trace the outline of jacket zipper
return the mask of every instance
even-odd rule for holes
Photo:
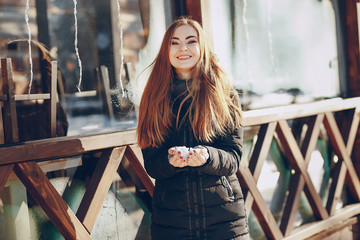
[[[197,194],[198,190],[199,190],[196,183],[197,180],[195,174],[195,170],[192,168],[190,168],[190,175],[192,187],[193,202],[194,206],[193,205],[194,210],[194,214],[195,230],[195,239],[201,239],[200,230],[199,211],[199,204]],[[190,130],[186,131],[185,129],[184,134],[184,143],[187,147],[189,144],[189,147],[192,143],[190,136]],[[187,140],[189,139],[190,141],[188,142]]]
[[[197,183],[196,185],[195,173],[194,169],[191,168],[192,183],[193,191],[194,215],[195,227],[196,239],[200,239],[200,230],[199,213],[199,206],[197,194],[198,190]]]

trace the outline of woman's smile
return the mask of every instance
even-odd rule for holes
[[[186,60],[191,58],[193,56],[187,55],[184,55],[176,57],[180,60]]]

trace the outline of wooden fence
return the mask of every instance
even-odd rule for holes
[[[244,124],[247,135],[256,136],[257,138],[247,159],[242,159],[241,165],[237,175],[242,186],[246,197],[245,205],[248,213],[252,209],[263,231],[268,239],[309,239],[328,235],[356,222],[360,211],[360,185],[359,176],[354,167],[354,162],[360,160],[350,158],[359,127],[360,97],[351,99],[335,99],[325,100],[313,103],[248,111],[244,113],[245,120]],[[151,196],[153,192],[154,183],[144,170],[141,152],[136,143],[136,130],[128,130],[87,136],[67,137],[60,137],[0,146],[0,194],[4,189],[10,175],[14,172],[24,185],[29,194],[33,197],[65,239],[91,239],[90,235],[110,186],[124,156],[129,160],[136,173]],[[101,154],[81,203],[76,213],[71,210],[62,197],[56,190],[40,166],[46,164],[51,168],[70,157],[93,152]],[[271,143],[276,140],[292,171],[289,189],[279,223],[266,203],[257,185],[262,168],[267,157]],[[324,130],[335,155],[338,160],[331,172],[331,182],[325,206],[308,173],[308,166],[322,128]],[[300,196],[304,192],[316,219],[316,223],[300,231],[294,228],[295,217],[299,206]],[[336,210],[345,182],[349,189],[355,202]],[[293,123],[300,120],[302,129],[300,142]],[[336,119],[336,115],[342,115],[340,128]]]

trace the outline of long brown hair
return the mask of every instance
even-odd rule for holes
[[[240,104],[238,100],[237,94],[233,94],[234,89],[231,86],[227,76],[217,63],[217,59],[207,42],[202,28],[199,23],[186,17],[183,17],[174,21],[169,27],[165,33],[159,52],[157,56],[151,65],[152,70],[141,99],[139,110],[138,124],[137,131],[138,143],[141,148],[152,147],[157,147],[164,142],[168,133],[170,128],[179,127],[185,118],[188,117],[195,136],[200,141],[210,142],[216,137],[234,129],[241,124],[242,115]],[[181,106],[187,99],[191,98],[191,103],[183,119],[179,120],[180,107],[179,112],[176,117],[172,112],[171,107],[171,93],[172,81],[175,75],[174,70],[170,63],[169,56],[169,48],[171,40],[176,28],[185,25],[190,25],[197,31],[200,50],[200,60],[194,67],[192,74],[192,83],[189,87],[189,93],[182,102]],[[175,127],[172,125],[175,117],[176,119]]]

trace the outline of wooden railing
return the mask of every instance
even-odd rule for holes
[[[345,224],[339,225],[342,221],[353,222],[355,217],[360,214],[360,208],[356,203],[342,208],[344,211],[335,211],[338,202],[345,182],[346,182],[356,202],[360,202],[360,184],[358,174],[355,170],[353,162],[360,159],[351,159],[351,154],[359,125],[360,98],[350,99],[333,99],[312,103],[244,112],[245,119],[244,124],[247,135],[257,135],[257,140],[250,155],[246,158],[242,159],[240,168],[237,175],[246,196],[246,208],[248,213],[252,209],[268,239],[305,239],[340,230]],[[147,190],[152,197],[154,183],[144,170],[141,152],[136,143],[136,130],[128,130],[95,135],[72,137],[61,137],[27,142],[11,145],[3,145],[0,149],[0,195],[13,171],[65,239],[91,239],[90,235],[108,191],[115,175],[124,156],[128,159]],[[56,190],[41,168],[46,163],[50,164],[70,157],[92,152],[101,153],[96,167],[81,203],[76,213],[71,210],[62,197]],[[271,143],[274,139],[278,142],[293,171],[284,209],[279,224],[259,191],[257,184],[264,162],[268,154]],[[326,205],[322,205],[322,200],[315,188],[307,169],[321,129],[325,129],[330,143],[339,160],[332,173],[332,179]],[[305,193],[318,222],[302,231],[297,231],[294,227],[294,220],[299,204],[301,191]],[[300,146],[288,120],[295,121],[301,119],[307,127],[303,132]],[[340,130],[334,115],[339,113],[345,113]]]

